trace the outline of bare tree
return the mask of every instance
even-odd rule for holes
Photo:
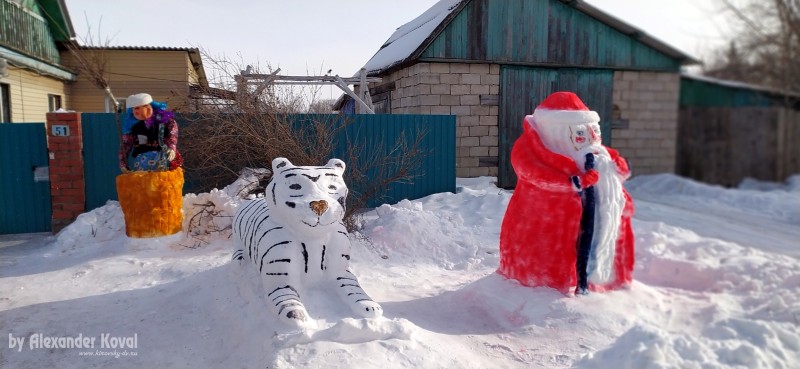
[[[66,41],[63,45],[69,52],[71,60],[66,64],[81,75],[85,76],[89,82],[97,88],[103,91],[113,105],[116,118],[116,123],[118,135],[122,136],[121,115],[121,108],[116,98],[112,92],[107,75],[107,65],[108,59],[105,53],[106,48],[102,47],[92,47],[88,48],[80,45],[77,39]],[[96,40],[92,33],[92,28],[88,25],[86,34],[83,38],[83,43],[87,45],[101,45],[107,47],[111,44],[111,39],[107,39],[101,43],[99,39]]]
[[[727,50],[720,50],[706,69],[705,74],[722,78],[732,78],[751,83],[769,86],[784,91],[800,92],[800,28],[800,0],[720,0],[723,9],[731,14],[730,19],[737,30],[733,35],[733,39]]]

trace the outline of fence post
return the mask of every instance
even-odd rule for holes
[[[85,211],[85,189],[84,166],[82,153],[83,145],[80,113],[74,112],[60,112],[56,113],[47,113],[47,124],[46,124],[51,196],[52,217],[51,224],[52,232],[56,233],[74,221],[79,215]]]

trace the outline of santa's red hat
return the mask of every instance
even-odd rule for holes
[[[561,91],[549,95],[535,110],[533,114],[533,119],[540,125],[561,124],[565,124],[569,125],[578,124],[599,123],[600,119],[598,114],[594,111],[592,111],[581,101],[577,95],[571,92]]]

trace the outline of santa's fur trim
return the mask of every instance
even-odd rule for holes
[[[536,123],[542,125],[557,124],[561,125],[565,124],[569,125],[578,124],[599,123],[600,118],[597,112],[588,110],[552,110],[539,108],[534,111],[532,116]]]

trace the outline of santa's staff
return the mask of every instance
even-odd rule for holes
[[[589,186],[582,191],[581,196],[583,211],[580,224],[580,234],[578,244],[577,263],[576,267],[578,282],[576,293],[584,295],[588,293],[588,284],[587,267],[590,254],[595,222],[595,190],[594,186]],[[587,171],[594,169],[594,155],[588,152],[585,157],[586,158],[585,169]],[[579,176],[573,176],[571,181],[580,189]]]

